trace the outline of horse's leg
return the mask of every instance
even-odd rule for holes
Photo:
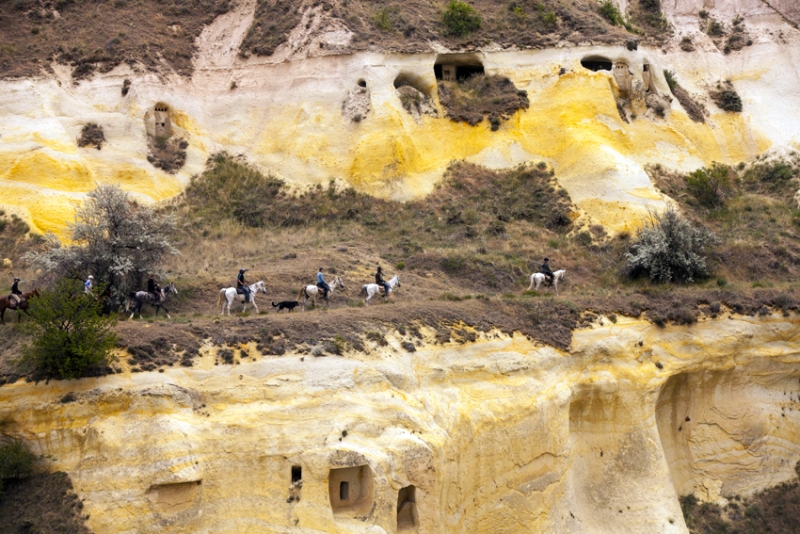
[[[159,308],[163,307],[166,315],[168,319],[171,319],[171,317],[166,306],[163,306],[163,305],[158,308],[157,309],[157,313]]]
[[[558,277],[557,279],[554,275],[553,284],[556,291],[557,295],[559,295],[558,284]]]

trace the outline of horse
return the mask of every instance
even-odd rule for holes
[[[297,300],[303,299],[302,310],[305,311],[307,301],[310,299],[314,307],[316,307],[316,299],[322,290],[315,285],[308,285],[301,288]],[[330,285],[330,288],[328,292],[328,296],[332,295],[335,289],[340,288],[345,289],[345,285],[339,276],[336,276]],[[329,304],[329,301],[327,297],[325,298],[326,308]]]
[[[374,296],[380,294],[380,291],[384,286],[374,283],[363,284],[360,295],[365,298],[365,305],[368,305],[368,301]],[[401,287],[399,275],[395,275],[394,277],[387,281],[389,288],[389,293],[394,290],[394,286]],[[388,292],[386,296],[388,298]]]
[[[5,325],[4,316],[6,309],[14,310],[18,310],[18,322],[21,322],[22,312],[30,316],[28,309],[29,305],[28,301],[32,298],[41,296],[37,288],[31,291],[23,294],[22,293],[20,302],[15,306],[11,306],[8,296],[0,297],[0,323]]]
[[[132,300],[135,302],[130,318],[133,319],[137,310],[141,319],[142,313],[142,308],[144,304],[152,304],[156,309],[155,317],[157,316],[160,309],[163,307],[168,318],[171,318],[167,309],[164,305],[165,299],[172,294],[178,295],[178,291],[172,281],[169,285],[160,289],[161,298],[156,302],[151,292],[144,291],[130,292],[126,303],[125,312],[129,311]]]
[[[530,284],[527,290],[531,290],[531,288],[538,290],[540,286],[546,279],[544,273],[537,272],[530,275]],[[565,269],[561,269],[553,272],[553,279],[552,284],[555,288],[557,295],[559,294],[558,287],[559,282],[565,281]]]
[[[246,310],[248,303],[244,303],[245,297],[244,293],[238,293],[237,288],[235,287],[228,287],[220,290],[217,306],[222,305],[221,314],[223,316],[226,308],[230,317],[230,308],[236,298],[243,303],[242,313]],[[265,294],[267,293],[264,282],[263,281],[260,281],[248,286],[250,293],[250,303],[252,303],[257,314],[259,311],[255,301],[255,296],[258,291],[260,291]],[[222,302],[224,295],[226,303]]]

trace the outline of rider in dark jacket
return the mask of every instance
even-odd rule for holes
[[[245,274],[246,270],[245,268],[241,268],[237,277],[237,289],[242,289],[245,295],[245,303],[249,303],[250,297],[250,289],[245,280]]]
[[[549,258],[544,258],[544,262],[540,268],[540,272],[545,275],[545,279],[549,285],[552,285],[554,273],[552,271],[549,265]]]
[[[151,274],[147,284],[147,289],[148,293],[152,294],[155,300],[155,302],[159,302],[161,298],[160,288],[155,279],[155,274]]]
[[[21,301],[22,292],[19,290],[18,286],[20,279],[15,277],[13,283],[11,287],[11,294],[9,297],[9,304],[12,305],[12,309],[15,309],[17,304],[19,304]]]
[[[384,298],[388,296],[390,291],[390,286],[385,281],[383,277],[382,268],[378,265],[377,270],[375,277],[375,283],[380,286],[384,288],[385,292],[383,296]]]

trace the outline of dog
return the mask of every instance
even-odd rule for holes
[[[277,304],[276,305],[273,301],[272,306],[278,308],[277,312],[279,313],[281,310],[286,309],[290,312],[297,306],[299,305],[299,301],[282,301]]]

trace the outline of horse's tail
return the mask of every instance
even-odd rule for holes
[[[218,300],[217,306],[219,307],[222,303],[223,296],[226,290],[225,288],[224,288],[220,290]]]
[[[527,287],[527,291],[530,291],[532,288],[534,284],[534,279],[535,273],[534,273],[530,275],[530,284],[528,288]]]
[[[362,297],[366,297],[367,295],[367,284],[364,284],[361,289],[360,294]]]
[[[306,289],[305,285],[304,287],[302,287],[298,295],[298,296],[297,300],[299,301],[304,295],[307,297]]]
[[[127,313],[128,312],[130,308],[130,304],[132,299],[135,299],[136,293],[134,292],[129,292],[128,297],[126,300],[125,307],[124,311]]]

